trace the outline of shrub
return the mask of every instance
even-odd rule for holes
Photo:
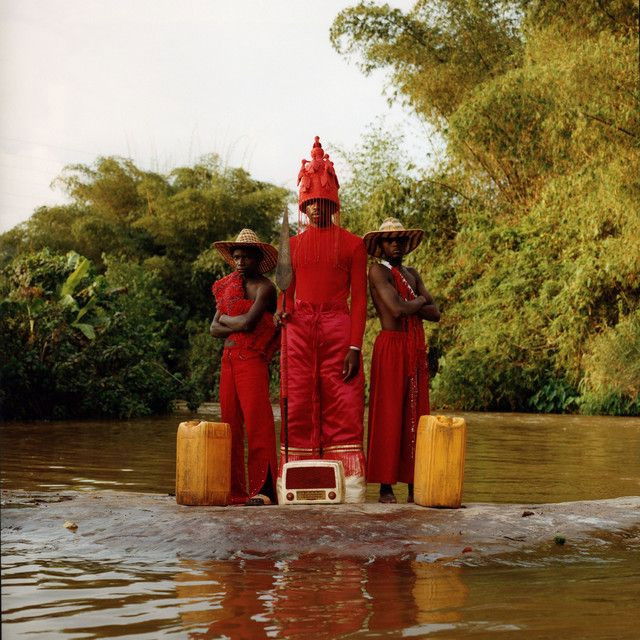
[[[156,276],[137,265],[103,257],[108,268],[104,276],[97,276],[91,261],[73,252],[61,257],[46,250],[17,257],[2,272],[3,299],[0,303],[0,350],[5,354],[0,370],[0,405],[3,418],[59,418],[93,416],[131,417],[166,411],[180,391],[180,379],[166,369],[168,323],[163,320],[172,304],[162,295]]]

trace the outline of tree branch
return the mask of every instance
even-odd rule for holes
[[[583,111],[582,114],[586,117],[594,120],[619,131],[635,139],[640,138],[640,135],[626,129],[617,125],[616,124],[598,116],[593,115]]]

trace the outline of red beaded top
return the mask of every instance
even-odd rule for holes
[[[236,270],[229,275],[222,278],[212,285],[212,292],[216,300],[217,309],[223,314],[233,316],[242,315],[250,310],[254,302],[246,297],[242,277]],[[227,339],[234,343],[234,347],[250,349],[271,357],[274,351],[274,345],[277,345],[276,330],[273,319],[273,314],[265,311],[253,331],[240,331],[230,334]]]

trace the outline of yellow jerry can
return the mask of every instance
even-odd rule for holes
[[[201,421],[180,422],[177,433],[176,464],[176,500],[179,505],[226,505],[229,500],[231,485],[231,431],[230,424]]]
[[[416,504],[429,507],[460,508],[462,499],[466,441],[466,423],[464,418],[426,415],[421,417],[418,426],[415,457],[414,498]]]

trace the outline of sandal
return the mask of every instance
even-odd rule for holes
[[[247,499],[244,506],[263,506],[272,505],[271,499],[267,496],[263,494],[257,494]]]
[[[378,502],[380,503],[387,504],[396,504],[397,500],[394,494],[392,493],[382,493],[384,494],[380,494]]]

